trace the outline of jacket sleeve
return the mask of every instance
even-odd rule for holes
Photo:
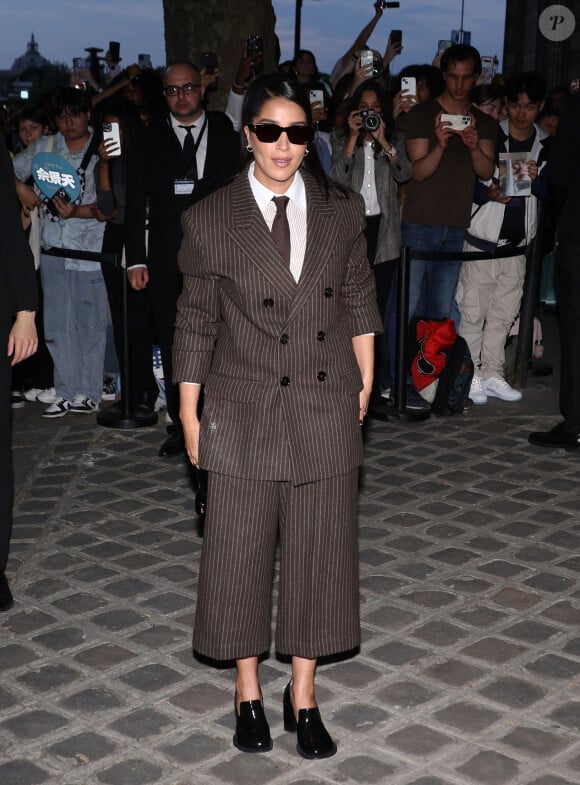
[[[349,217],[353,227],[353,242],[341,293],[342,302],[349,312],[352,336],[374,333],[381,333],[383,328],[378,309],[374,275],[368,262],[365,236],[364,207],[362,203],[362,197],[358,195],[351,195],[348,200],[351,213]]]
[[[22,310],[37,310],[36,280],[33,256],[29,246],[22,226],[14,182],[14,174],[10,158],[3,139],[0,135],[0,289],[4,290],[3,295],[6,299],[9,311],[13,315]]]
[[[217,279],[204,273],[203,252],[197,238],[195,228],[194,207],[186,211],[182,216],[183,238],[179,255],[179,264],[183,277],[183,288],[177,304],[177,315],[173,351],[173,382],[205,383],[208,375],[221,320]]]
[[[337,134],[333,132],[330,137],[332,148],[332,164],[330,172],[330,177],[345,186],[352,187],[355,156],[351,158],[346,155],[345,150],[346,137],[342,134]]]

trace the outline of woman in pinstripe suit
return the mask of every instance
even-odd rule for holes
[[[381,331],[372,276],[365,255],[364,212],[361,198],[327,181],[308,143],[313,136],[307,95],[292,82],[277,75],[259,78],[250,88],[244,104],[243,133],[251,161],[235,181],[184,213],[180,266],[184,276],[174,343],[175,381],[180,383],[181,415],[188,455],[193,464],[208,470],[208,500],[193,643],[198,652],[218,660],[236,659],[236,746],[244,752],[267,751],[272,745],[258,678],[258,657],[270,647],[272,573],[278,532],[281,550],[276,635],[276,651],[292,656],[292,678],[284,694],[284,729],[297,732],[297,750],[303,757],[320,758],[335,754],[336,746],[324,727],[315,700],[314,677],[317,657],[353,649],[360,643],[356,509],[358,467],[362,459],[361,425],[367,410],[373,375],[373,333]],[[199,423],[197,407],[201,383],[204,387],[204,413]],[[272,199],[287,196],[281,208]]]

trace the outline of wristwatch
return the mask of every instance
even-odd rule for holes
[[[391,159],[395,157],[397,153],[397,150],[395,146],[391,145],[390,149],[386,150],[383,150],[382,155],[387,158]]]

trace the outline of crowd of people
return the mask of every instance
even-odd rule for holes
[[[245,47],[224,112],[212,110],[209,87],[217,76],[187,61],[171,63],[161,75],[133,64],[91,94],[72,85],[56,90],[46,106],[23,109],[15,120],[18,142],[12,159],[23,224],[37,265],[42,305],[36,310],[42,351],[23,365],[12,396],[46,402],[45,419],[96,412],[101,402],[109,318],[119,358],[122,354],[122,332],[127,328],[131,389],[119,391],[132,399],[135,418],[151,416],[160,390],[152,368],[152,345],[161,347],[168,424],[159,456],[187,455],[194,466],[209,472],[208,503],[193,646],[206,657],[236,660],[236,747],[245,752],[264,752],[272,747],[258,676],[258,657],[270,644],[269,594],[276,534],[280,529],[281,569],[276,648],[292,658],[292,678],[284,695],[284,726],[297,734],[298,753],[308,758],[328,757],[337,751],[315,705],[314,678],[317,658],[354,648],[359,644],[356,527],[357,472],[362,454],[360,434],[374,383],[383,399],[391,400],[397,349],[396,262],[404,245],[415,251],[440,252],[438,261],[416,259],[410,267],[409,320],[445,323],[466,342],[475,367],[468,399],[479,406],[492,397],[516,403],[523,395],[506,381],[504,347],[521,302],[528,252],[537,230],[538,200],[548,200],[553,139],[562,108],[538,73],[516,73],[483,82],[480,52],[465,44],[451,45],[430,64],[411,65],[395,76],[390,72],[402,45],[390,36],[384,54],[367,49],[366,41],[382,17],[382,3],[376,3],[374,15],[326,79],[319,73],[313,53],[303,50],[272,75],[261,75],[262,55]],[[536,445],[578,446],[580,424],[564,411],[566,426],[531,438]],[[75,187],[39,193],[39,155],[44,175],[54,155],[63,163],[56,175]],[[125,326],[117,270],[98,261],[101,252],[121,258],[129,285]],[[407,407],[421,409],[431,405],[414,375],[408,374]],[[461,263],[452,256],[463,251],[481,252],[483,259]],[[513,165],[514,192],[506,190],[505,166]]]

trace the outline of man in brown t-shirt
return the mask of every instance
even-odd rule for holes
[[[459,44],[446,49],[440,61],[445,83],[444,91],[438,98],[416,105],[407,116],[404,129],[407,139],[407,154],[413,165],[413,176],[407,187],[402,224],[403,244],[418,251],[444,251],[457,252],[463,249],[464,233],[470,222],[470,215],[476,178],[488,179],[492,177],[495,165],[495,143],[497,128],[495,121],[471,105],[469,94],[481,70],[481,58],[475,47]],[[449,318],[461,263],[414,260],[410,267],[409,317],[420,316],[432,319]],[[392,377],[395,369],[396,300],[393,287],[385,320],[385,329]],[[422,400],[410,389],[407,396],[407,406],[419,408]],[[445,114],[456,116],[454,124],[444,118]],[[387,374],[381,382],[387,387],[390,380]]]

